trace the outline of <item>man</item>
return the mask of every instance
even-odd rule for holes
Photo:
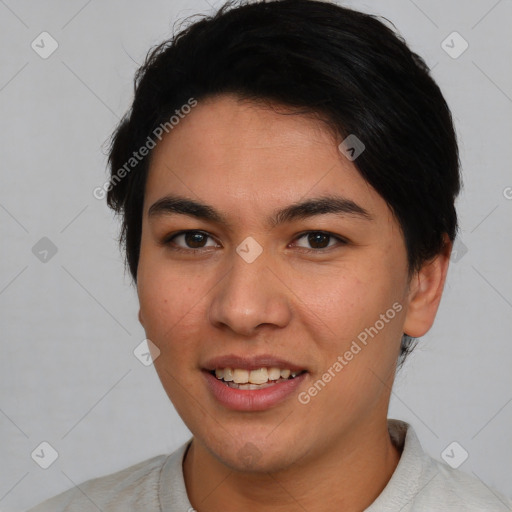
[[[458,151],[450,111],[421,58],[411,52],[400,38],[374,17],[332,4],[307,0],[284,0],[224,7],[214,17],[202,19],[152,51],[138,73],[133,107],[113,135],[110,157],[111,179],[106,188],[108,204],[123,217],[121,240],[140,301],[139,318],[149,340],[156,369],[167,394],[194,437],[172,454],[156,457],[125,470],[84,483],[32,510],[177,511],[358,511],[500,511],[512,504],[477,480],[435,461],[424,453],[412,428],[404,422],[386,419],[395,372],[416,339],[430,330],[439,305],[458,224],[454,204],[460,186]]]

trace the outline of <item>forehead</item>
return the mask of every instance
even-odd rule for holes
[[[384,200],[361,176],[355,166],[338,149],[339,141],[326,124],[310,115],[294,114],[282,107],[273,108],[263,104],[240,100],[233,96],[220,96],[201,102],[166,135],[153,151],[146,187],[145,214],[154,202],[167,193],[179,194],[217,204],[226,211],[235,210],[239,215],[245,211],[252,217],[260,213],[266,216],[270,207],[282,206],[314,196],[339,194],[359,204],[372,213],[387,217],[391,214]]]

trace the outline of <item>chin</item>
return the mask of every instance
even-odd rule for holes
[[[262,438],[258,440],[257,436],[239,436],[235,435],[227,439],[223,439],[219,444],[211,445],[207,445],[208,450],[223,464],[234,471],[242,473],[263,474],[271,472],[277,472],[285,469],[294,463],[297,458],[302,456],[297,450],[297,446],[290,440],[281,439],[270,442],[266,433]]]

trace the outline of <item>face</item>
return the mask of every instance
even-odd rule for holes
[[[161,351],[154,364],[169,398],[196,439],[218,460],[232,468],[243,469],[249,462],[254,471],[276,470],[304,460],[316,458],[362,433],[386,416],[394,370],[411,296],[405,245],[399,226],[385,201],[372,189],[338,148],[339,143],[320,121],[301,115],[283,115],[261,105],[241,101],[231,96],[223,96],[200,103],[154,150],[145,191],[141,247],[137,281],[141,321],[147,336]],[[248,372],[260,367],[303,372],[295,377],[252,390],[232,388],[209,372],[227,367],[239,370],[224,374],[236,381],[277,379],[276,370]]]

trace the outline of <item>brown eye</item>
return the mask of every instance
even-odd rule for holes
[[[191,232],[184,234],[184,238],[185,242],[189,247],[194,248],[199,248],[203,247],[203,245],[208,237],[204,234],[199,232]]]
[[[190,249],[191,251],[210,247],[217,246],[209,234],[199,231],[183,231],[169,238],[165,242],[166,245],[172,245],[177,246],[177,249],[184,250]],[[210,245],[207,245],[208,240],[211,240]]]
[[[326,232],[316,231],[318,232],[311,232],[305,233],[298,237],[297,240],[305,240],[307,245],[295,244],[299,247],[303,248],[307,250],[317,251],[335,246],[336,245],[343,245],[348,243],[340,237],[330,233]]]
[[[322,233],[312,233],[308,235],[308,241],[310,245],[314,248],[318,249],[319,248],[324,248],[328,246],[330,240],[330,236]]]

